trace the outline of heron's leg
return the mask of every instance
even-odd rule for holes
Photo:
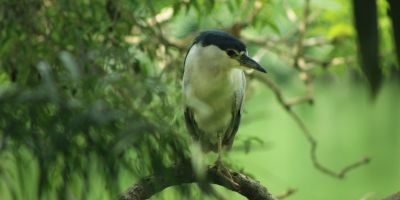
[[[222,165],[222,138],[219,134],[218,136],[218,143],[217,148],[218,154],[216,162],[216,164],[221,165]]]
[[[233,186],[237,187],[240,185],[234,181],[232,176],[230,173],[229,169],[223,165],[222,158],[222,138],[219,134],[218,137],[217,153],[218,153],[217,159],[215,162],[214,167],[216,168],[216,172]]]

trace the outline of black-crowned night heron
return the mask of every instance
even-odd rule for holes
[[[189,131],[195,140],[199,142],[204,152],[214,151],[218,153],[218,157],[215,165],[220,170],[222,166],[221,155],[222,148],[229,149],[232,145],[240,123],[246,86],[246,81],[243,69],[254,69],[263,72],[267,71],[255,61],[248,57],[246,47],[242,42],[226,32],[213,30],[202,32],[196,37],[185,58],[184,65],[183,85],[184,107],[184,112],[186,124]]]

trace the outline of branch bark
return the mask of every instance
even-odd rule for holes
[[[172,167],[167,169],[160,174],[154,174],[143,178],[131,187],[117,199],[121,200],[140,200],[147,199],[167,188],[173,186],[199,182],[190,164],[185,164]],[[215,168],[208,167],[206,174],[206,180],[212,184],[216,184],[238,193],[250,200],[276,200],[268,191],[268,190],[257,181],[241,173],[229,170],[229,172],[233,179],[240,187],[236,187],[228,182],[217,172]]]
[[[399,200],[400,198],[400,192],[398,192],[396,193],[391,195],[381,200]]]

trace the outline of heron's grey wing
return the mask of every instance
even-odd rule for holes
[[[195,140],[199,140],[201,130],[198,127],[196,122],[194,118],[194,114],[193,109],[187,106],[186,106],[184,110],[184,114],[186,126],[189,131],[189,132]]]
[[[185,122],[188,130],[194,140],[200,142],[201,146],[203,152],[207,152],[212,151],[217,152],[217,146],[212,144],[208,141],[206,140],[208,139],[201,136],[204,135],[204,132],[198,127],[196,122],[194,118],[193,109],[192,109],[189,107],[185,107],[184,114],[185,118]]]
[[[225,146],[229,149],[232,145],[236,134],[238,130],[241,118],[241,116],[243,109],[243,102],[245,94],[246,80],[244,73],[242,73],[242,87],[236,91],[235,92],[234,97],[234,101],[232,107],[232,118],[230,124],[225,133],[222,143]]]

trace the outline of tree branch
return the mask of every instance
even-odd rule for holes
[[[173,186],[199,182],[190,164],[185,164],[176,166],[163,170],[162,174],[154,174],[143,178],[131,187],[122,195],[117,199],[122,200],[141,200],[149,198],[155,194],[160,192],[166,188]],[[276,200],[268,191],[268,190],[257,181],[241,173],[229,170],[229,172],[233,179],[240,187],[237,187],[226,181],[225,182],[226,177],[222,177],[216,170],[216,169],[209,166],[206,172],[206,180],[212,184],[216,184],[238,193],[250,200]]]
[[[343,168],[338,172],[333,171],[335,170],[330,169],[325,166],[321,164],[317,156],[317,143],[315,139],[312,135],[310,131],[300,117],[291,109],[294,104],[286,102],[280,89],[276,84],[276,83],[266,77],[262,74],[258,73],[251,73],[250,76],[258,80],[268,86],[274,93],[278,101],[284,108],[287,112],[293,119],[301,129],[303,134],[306,138],[310,144],[311,148],[310,149],[310,153],[312,161],[316,169],[320,170],[320,171],[333,177],[340,178],[344,178],[347,173],[352,170],[359,167],[369,163],[370,159],[367,157],[363,158],[358,161],[348,165]]]
[[[332,63],[333,59],[326,62],[315,62],[315,60],[308,58],[304,50],[306,38],[305,36],[307,31],[308,25],[312,22],[310,15],[311,12],[310,7],[311,5],[310,0],[304,0],[303,16],[295,33],[299,34],[298,40],[294,45],[294,53],[284,51],[276,47],[276,43],[281,42],[283,39],[275,40],[271,40],[248,38],[247,41],[257,44],[263,45],[270,50],[274,51],[278,55],[282,55],[293,59],[293,67],[298,71],[300,79],[302,80],[306,87],[306,95],[302,97],[297,97],[292,99],[286,100],[283,96],[282,92],[275,82],[264,76],[258,73],[249,73],[250,77],[255,78],[269,87],[274,93],[278,101],[301,129],[303,134],[310,144],[310,153],[311,159],[315,168],[328,175],[338,178],[344,178],[347,173],[352,170],[368,163],[370,159],[366,157],[343,168],[337,172],[321,164],[317,156],[317,142],[303,121],[296,112],[292,111],[292,106],[307,102],[311,104],[313,103],[313,75],[308,71],[307,62],[313,62],[321,64],[325,66]],[[288,18],[291,12],[288,10]],[[294,16],[293,20],[298,17]]]
[[[276,197],[280,200],[282,200],[293,195],[293,194],[297,192],[297,189],[291,188],[288,189],[288,190],[283,193],[277,195]]]
[[[387,197],[386,197],[383,199],[381,200],[399,200],[400,198],[400,192],[398,192],[396,193],[391,195]]]

